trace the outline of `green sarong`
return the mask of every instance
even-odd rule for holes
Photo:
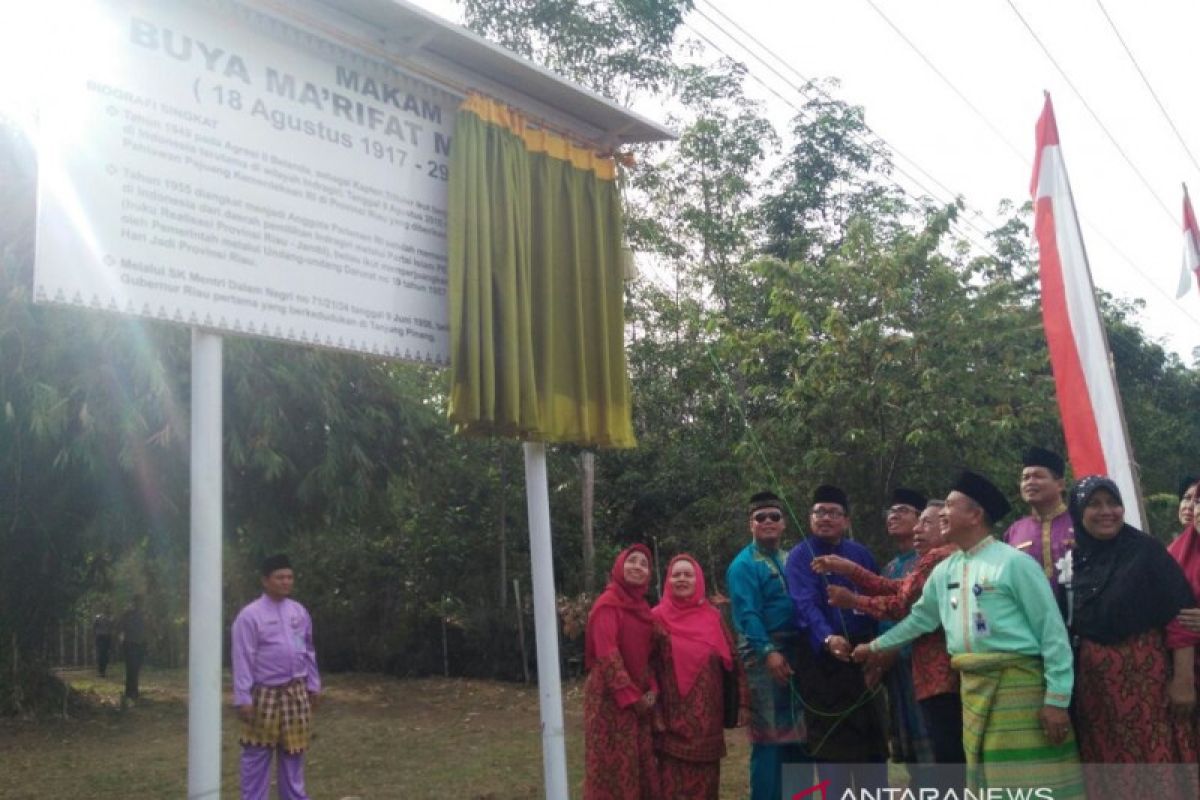
[[[963,740],[967,763],[968,782],[974,788],[1050,788],[1056,800],[1086,797],[1073,730],[1061,745],[1053,745],[1045,737],[1038,714],[1044,704],[1045,685],[1041,658],[1009,653],[969,653],[952,656],[952,667],[960,672],[963,710]]]

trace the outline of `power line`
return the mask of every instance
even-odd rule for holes
[[[1115,35],[1141,78],[1147,90],[1151,96],[1195,168],[1200,172],[1200,164],[1188,145],[1138,62],[1129,46],[1120,32],[1101,0],[1096,0],[1097,4]]]
[[[952,202],[961,201],[961,195],[948,188],[925,170],[914,160],[906,156],[863,123],[864,125],[882,144],[868,140],[860,134],[854,136],[876,154],[890,161],[889,155],[894,154],[901,157],[952,198]],[[831,95],[815,85],[717,8],[710,1],[708,5],[770,55],[811,86],[826,102],[838,102]],[[753,50],[725,30],[725,35],[769,70],[790,88],[802,96],[809,96],[804,88],[793,83]],[[773,87],[752,71],[747,69],[748,75],[800,115],[805,115],[806,111],[782,95]],[[941,202],[946,202],[919,179],[893,162],[892,167],[931,198]],[[689,24],[684,25],[711,47],[731,60],[737,60],[710,38]],[[989,247],[969,235],[959,226],[957,232],[989,256],[1001,260]],[[985,239],[990,233],[979,228],[967,215],[961,221]],[[920,201],[903,185],[889,174],[888,179],[914,201]],[[716,29],[722,28],[700,9],[695,8],[698,14]],[[988,224],[998,228],[995,222],[988,220],[982,212],[975,210],[976,214]],[[972,211],[963,201],[964,210]]]
[[[1144,175],[1090,105],[1071,79],[1016,6],[1012,0],[1005,1],[1040,48],[1045,56],[1055,68],[1113,146],[1136,175],[1167,216],[1174,222],[1174,215]]]
[[[949,79],[900,29],[877,8],[872,0],[866,0],[880,14],[889,25],[946,84],[961,99],[984,121],[987,126],[1028,168],[1031,164],[1030,160],[1021,154],[1018,148],[1003,135],[995,124],[959,89]],[[1107,235],[1102,228],[1080,215],[1080,218],[1097,237],[1107,245],[1110,250],[1145,280],[1151,289],[1173,305],[1178,311],[1195,324],[1200,325],[1200,318],[1195,316],[1181,304],[1177,298],[1162,289],[1154,279],[1148,274]],[[715,5],[712,0],[702,0],[730,25],[800,79],[811,85],[826,100],[834,103],[834,98],[811,82],[806,77],[737,22]],[[697,8],[697,13],[717,29],[721,29],[723,33],[793,89],[802,95],[806,94],[801,87],[797,86],[783,76],[752,49],[748,47]],[[900,153],[876,132],[866,126],[881,141],[941,187],[945,192],[957,197],[953,191],[944,186],[912,159]],[[775,89],[753,73],[748,71],[751,77],[795,110],[796,106],[778,93]],[[917,179],[897,166],[899,172],[919,187],[921,191],[936,199],[936,195]],[[962,229],[958,228],[958,232],[991,257],[999,259],[993,251],[965,233]],[[731,59],[730,55],[693,27],[686,26],[718,51]],[[975,225],[968,219],[963,219],[971,228],[985,237],[990,235]],[[998,227],[994,221],[989,220],[980,212],[976,212],[987,224]],[[893,179],[893,183],[910,197],[913,196],[901,184]],[[1093,117],[1103,129],[1103,125],[1093,112]],[[878,153],[877,147],[867,142],[873,151]],[[1154,195],[1160,206],[1163,206],[1161,199]],[[1130,161],[1130,166],[1137,172],[1136,168]]]
[[[993,133],[1002,142],[1025,164],[1029,165],[1029,160],[1022,150],[1008,139],[1005,135],[922,51],[879,7],[873,0],[865,0],[876,13],[942,81]]]
[[[876,4],[873,0],[865,0],[889,26],[921,59],[985,124],[1017,157],[1028,168],[1032,164],[1019,150],[999,129],[925,54]],[[1089,219],[1079,216],[1089,229],[1108,246],[1110,250],[1128,264],[1136,273],[1145,278],[1149,287],[1167,300],[1189,319],[1200,326],[1200,319],[1194,316],[1174,297],[1159,287],[1158,283],[1139,267],[1135,261],[1117,246],[1101,227],[1095,224]]]
[[[747,74],[762,86],[795,111],[797,115],[809,117],[816,121],[815,117],[786,97],[747,67]],[[944,202],[918,179],[898,166],[893,165],[896,170],[917,186],[919,190],[939,202]],[[732,56],[703,33],[685,22],[685,26],[708,45],[726,57],[736,61]],[[1002,260],[991,248],[968,235],[967,231],[957,228],[960,234],[983,252],[998,261]],[[921,199],[889,174],[888,179],[908,197],[919,204]],[[880,154],[872,143],[863,141],[874,152],[886,157],[886,152]],[[988,235],[974,226],[968,219],[963,221],[985,236]],[[799,93],[800,89],[789,82],[789,86]],[[705,16],[711,25],[713,21]]]
[[[814,81],[807,77],[737,22],[726,14],[710,0],[705,0],[706,5],[760,49],[790,72],[827,102],[837,102],[837,100]],[[932,183],[949,196],[956,197],[961,196],[927,171],[916,160],[905,155],[902,151],[864,123],[864,127],[881,142],[887,152],[880,152],[878,144],[864,141],[876,154],[884,156],[894,155],[909,163]],[[696,12],[711,25],[722,32],[742,49],[753,57],[791,88],[804,96],[810,96],[804,86],[795,84],[755,52],[753,48],[748,47],[698,8],[694,8]],[[925,187],[921,186],[922,190],[933,196]],[[994,225],[995,223],[985,218],[985,222]],[[728,56],[724,50],[716,49]]]

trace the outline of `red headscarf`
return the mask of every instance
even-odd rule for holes
[[[1168,550],[1180,565],[1199,601],[1200,599],[1200,533],[1197,529],[1197,520],[1193,521],[1168,547]],[[1200,481],[1195,484],[1200,492]]]
[[[1200,533],[1193,522],[1168,547],[1168,552],[1179,564],[1194,594],[1200,599]],[[1173,621],[1166,626],[1166,645],[1171,649],[1200,645],[1200,635],[1188,631],[1177,621]],[[1197,672],[1200,676],[1200,662],[1196,662]]]
[[[643,554],[652,567],[653,561],[650,551],[645,545],[635,544],[621,552],[617,557],[610,573],[610,579],[605,589],[592,606],[585,635],[585,667],[589,670],[597,659],[604,657],[608,653],[599,653],[593,636],[592,619],[599,608],[614,607],[619,611],[618,647],[627,669],[636,675],[644,674],[649,658],[653,620],[651,609],[645,598],[649,585],[649,580],[641,586],[635,586],[626,582],[624,575],[624,564],[629,555],[635,552]]]
[[[1168,547],[1168,551],[1180,565],[1194,592],[1200,593],[1200,534],[1197,530],[1196,525],[1193,521]]]
[[[732,656],[719,613],[707,600],[703,571],[695,558],[687,554],[681,554],[672,559],[667,569],[668,580],[675,564],[684,559],[692,564],[696,575],[695,591],[690,598],[678,598],[668,585],[661,602],[654,609],[654,616],[670,635],[675,677],[681,697],[686,697],[700,671],[707,663],[713,653],[718,654],[726,670],[732,670]]]

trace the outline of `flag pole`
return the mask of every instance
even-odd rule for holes
[[[1113,387],[1122,434],[1128,456],[1138,518],[1145,533],[1150,533],[1141,484],[1140,467],[1135,458],[1120,390],[1116,375],[1115,364],[1104,320],[1096,293],[1096,288],[1079,221],[1063,150],[1059,145],[1059,157],[1062,162],[1064,184],[1070,204],[1072,221],[1083,257],[1083,264],[1087,277],[1090,291],[1089,293],[1097,318],[1100,322],[1099,328],[1106,356],[1108,372]],[[1045,96],[1048,101],[1051,94],[1045,90]]]

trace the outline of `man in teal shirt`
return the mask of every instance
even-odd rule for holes
[[[1073,797],[1080,789],[1077,755],[1067,712],[1073,686],[1073,658],[1065,627],[1046,578],[1036,562],[991,536],[992,525],[1011,510],[1007,499],[993,484],[975,473],[964,472],[955,484],[941,513],[947,531],[945,540],[962,548],[936,566],[908,617],[869,644],[860,645],[853,654],[856,661],[865,661],[871,653],[896,648],[943,626],[953,667],[961,673],[964,711],[964,749],[976,780],[986,785],[1011,785],[1036,774],[1040,785],[1057,789],[1055,797]]]
[[[795,626],[795,614],[784,576],[784,563],[788,552],[780,550],[780,541],[786,525],[781,499],[771,492],[761,492],[751,497],[749,505],[749,526],[753,539],[731,562],[726,575],[734,625],[738,636],[738,652],[745,665],[750,690],[751,716],[749,732],[752,746],[751,769],[751,800],[779,800],[782,792],[782,771],[784,763],[805,763],[809,761],[804,745],[806,737],[802,711],[791,690],[791,679],[803,656],[800,633]]]

